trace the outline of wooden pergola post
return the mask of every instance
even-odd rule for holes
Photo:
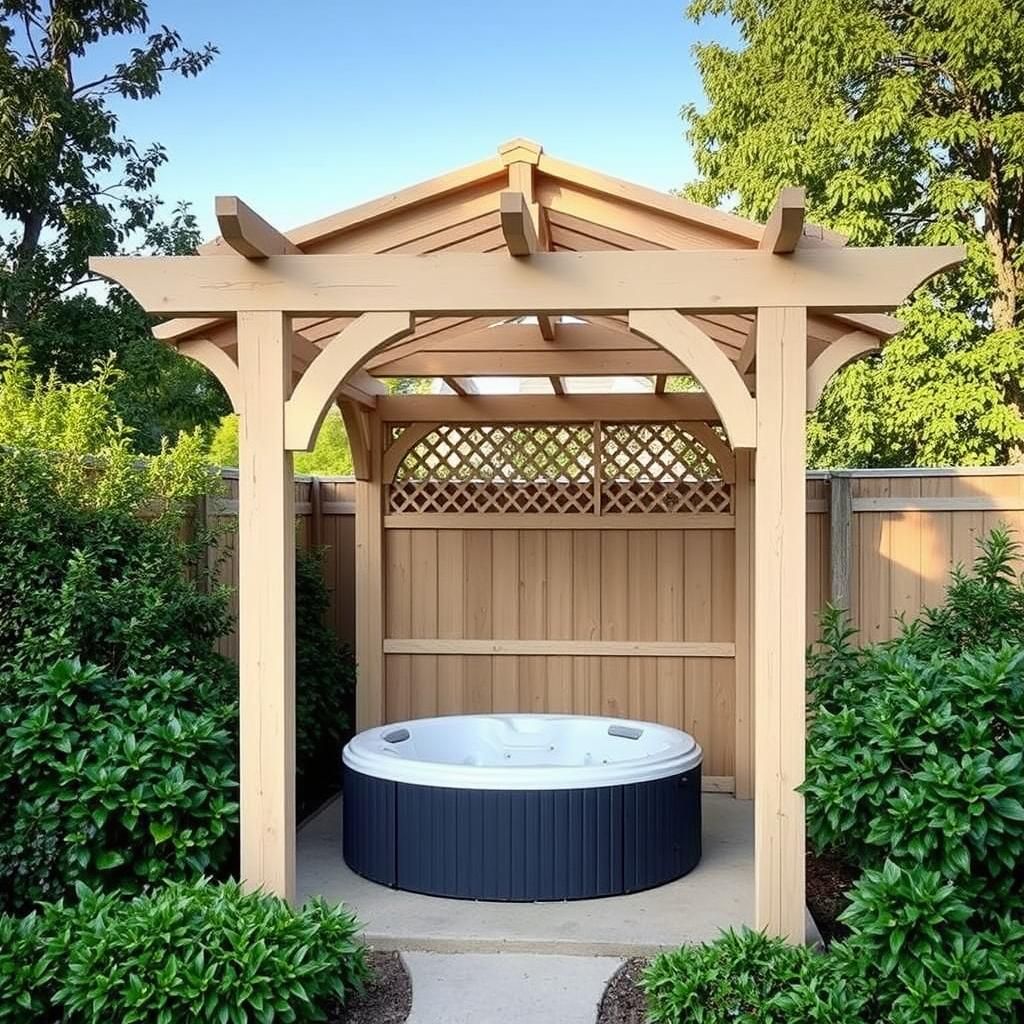
[[[759,308],[757,316],[757,456],[753,544],[755,573],[754,660],[755,923],[757,928],[803,943],[805,934],[805,827],[803,798],[795,789],[804,779],[805,742],[806,496],[805,469],[806,309],[797,307]]]
[[[285,447],[285,403],[289,396],[292,374],[290,323],[281,312],[238,312],[238,362],[241,396],[239,439],[239,597],[240,771],[241,879],[248,887],[265,889],[292,901],[295,897],[295,530],[293,456]]]

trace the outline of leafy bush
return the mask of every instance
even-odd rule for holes
[[[363,948],[356,939],[358,924],[348,912],[316,900],[297,910],[273,896],[243,892],[235,883],[215,884],[202,880],[188,884],[172,883],[133,898],[79,888],[75,905],[52,904],[38,917],[19,920],[0,916],[0,938],[15,936],[18,946],[12,954],[0,953],[0,1023],[26,1020],[27,1011],[35,1011],[32,1020],[90,1024],[169,1024],[173,1022],[296,1022],[322,1020],[329,1005],[360,989],[369,973]]]
[[[988,1024],[1024,1018],[1024,659],[1024,589],[1012,566],[1019,550],[1004,529],[985,537],[972,570],[955,570],[943,606],[928,610],[890,641],[857,649],[852,643],[854,632],[834,609],[824,616],[823,643],[810,657],[806,797],[809,841],[820,852],[831,848],[862,870],[841,918],[852,934],[828,954],[844,977],[860,979],[871,988],[866,1020],[900,1024]]]
[[[927,659],[896,644],[866,648],[854,654],[842,649],[842,632],[829,628],[824,642],[848,668],[848,675],[817,703],[808,733],[806,782],[808,834],[815,849],[838,848],[857,865],[878,867],[888,857],[902,864],[921,864],[963,887],[997,912],[1023,907],[1018,875],[1024,862],[1024,648],[1009,646],[952,656],[937,652]]]
[[[0,826],[0,873],[3,903],[17,907],[66,895],[78,880],[93,886],[133,889],[168,878],[188,877],[218,870],[229,857],[238,815],[235,793],[236,757],[229,728],[235,712],[204,682],[174,671],[155,676],[132,675],[114,676],[97,667],[64,661],[19,689],[19,704],[0,707],[0,799],[7,811]]]
[[[867,870],[852,889],[850,904],[841,918],[851,929],[852,935],[828,954],[842,975],[862,979],[871,991],[869,1019],[904,1024],[1001,1024],[1024,1016],[1024,927],[1004,913],[987,926],[982,925],[963,889],[921,866],[902,868],[888,860],[882,870]]]
[[[1021,553],[1021,547],[1005,528],[997,528],[979,541],[980,551],[970,572],[960,565],[954,568],[943,606],[925,610],[919,623],[907,628],[901,638],[901,643],[923,646],[926,651],[945,650],[955,653],[984,646],[993,647],[1003,643],[1024,644],[1024,585],[1014,566]]]
[[[649,1019],[654,1024],[809,1024],[855,1024],[868,999],[862,983],[855,977],[852,981],[840,973],[836,959],[745,929],[741,932],[727,931],[714,943],[684,947],[658,956],[645,973],[642,984],[647,998]]]
[[[816,849],[837,848],[856,865],[878,869],[887,858],[902,866],[920,865],[957,884],[982,914],[995,917],[1024,908],[1020,879],[1024,865],[1024,644],[1010,642],[1022,628],[1013,609],[1024,608],[1024,591],[1010,567],[1017,548],[1000,529],[985,539],[973,573],[958,570],[950,586],[947,605],[928,612],[889,643],[855,648],[842,616],[833,610],[825,616],[822,647],[811,655],[809,681],[812,715],[808,733],[806,794],[809,838]]]
[[[0,349],[0,659],[0,701],[17,698],[11,688],[21,675],[35,675],[63,657],[107,665],[114,671],[159,672],[175,668],[229,684],[233,669],[214,649],[214,643],[230,626],[226,590],[214,587],[202,592],[189,577],[198,573],[196,556],[208,537],[189,544],[182,539],[183,503],[208,489],[210,480],[200,435],[185,435],[155,458],[140,460],[132,450],[130,436],[113,416],[111,390],[116,374],[110,366],[100,367],[92,380],[74,385],[31,376],[16,342]],[[141,515],[159,499],[164,510],[154,519]]]
[[[350,475],[353,471],[352,453],[341,414],[337,408],[332,408],[325,417],[316,439],[313,450],[308,452],[296,452],[294,458],[294,468],[297,473],[316,475]],[[212,465],[220,467],[237,467],[239,460],[239,416],[231,413],[223,416],[210,441],[208,459]]]
[[[52,967],[44,955],[46,938],[40,917],[34,913],[24,917],[15,917],[0,913],[0,1024],[45,1020],[49,1002],[47,990],[53,979]]]

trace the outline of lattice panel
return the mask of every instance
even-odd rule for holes
[[[731,493],[729,485],[721,481],[667,484],[656,482],[641,482],[621,480],[603,481],[601,493],[601,513],[727,513],[731,511]]]
[[[412,448],[406,455],[396,473],[395,481],[418,480],[491,481],[509,483],[536,483],[565,481],[583,483],[593,480],[593,427],[589,424],[558,424],[554,425],[529,425],[440,426]]]
[[[601,513],[685,512],[696,513],[724,513],[731,511],[731,488],[721,478],[722,474],[713,456],[699,440],[675,423],[652,423],[636,424],[602,424],[601,451]]]
[[[595,473],[600,471],[600,509],[602,513],[685,512],[730,512],[731,492],[709,450],[677,424],[601,424],[596,447],[593,424],[573,424],[440,426],[414,445],[403,458],[388,489],[388,509],[393,513],[596,513]],[[595,466],[595,447],[599,448],[599,466]],[[401,432],[393,428],[389,435],[395,439]]]
[[[389,506],[392,513],[592,513],[594,509],[593,483],[553,482],[545,481],[540,483],[512,482],[406,480],[392,484],[389,491]]]

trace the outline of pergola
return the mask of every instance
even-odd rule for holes
[[[125,287],[149,313],[173,317],[154,333],[216,374],[240,417],[240,613],[241,871],[246,884],[295,896],[294,729],[294,451],[310,449],[327,410],[339,403],[352,443],[357,480],[358,727],[384,722],[392,713],[386,678],[393,673],[397,708],[417,710],[416,698],[389,659],[506,657],[589,660],[724,658],[734,667],[731,785],[737,796],[755,797],[756,926],[802,942],[804,923],[804,810],[797,788],[803,778],[805,643],[805,416],[836,369],[883,344],[901,325],[886,315],[928,278],[964,259],[960,247],[846,248],[841,237],[805,224],[802,190],[785,189],[765,226],[558,161],[527,140],[512,140],[493,158],[284,234],[232,196],[217,198],[221,237],[190,257],[94,258],[92,270]],[[513,639],[440,629],[394,638],[385,588],[387,531],[418,516],[436,527],[584,530],[734,530],[734,634],[724,639],[598,638],[577,632]],[[398,512],[389,494],[409,453],[436,448],[452,425],[491,431],[503,424],[584,424],[595,448],[570,500],[493,512],[497,484],[435,486],[425,505]],[[700,455],[666,485],[602,480],[602,424],[672,424]],[[574,394],[573,378],[647,375],[654,383],[649,395]],[[550,394],[480,395],[473,379],[486,376],[548,378]],[[389,395],[380,378],[443,377],[455,395]],[[718,467],[719,482],[694,481],[691,468],[702,459]],[[685,374],[700,390],[666,394],[666,381]],[[458,493],[457,522],[429,502]],[[411,476],[404,494],[427,494]],[[607,501],[628,492],[631,506]],[[674,504],[658,506],[667,486]],[[544,486],[567,489],[550,474]]]

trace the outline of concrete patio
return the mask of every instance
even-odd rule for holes
[[[364,924],[367,941],[377,948],[442,952],[522,952],[605,956],[647,955],[688,942],[713,940],[723,928],[753,924],[753,804],[720,794],[704,794],[703,860],[693,872],[676,882],[645,892],[603,899],[555,903],[494,903],[453,900],[396,891],[366,880],[348,870],[341,856],[341,800],[329,804],[299,830],[297,845],[297,888],[300,901],[315,895],[347,904]]]

